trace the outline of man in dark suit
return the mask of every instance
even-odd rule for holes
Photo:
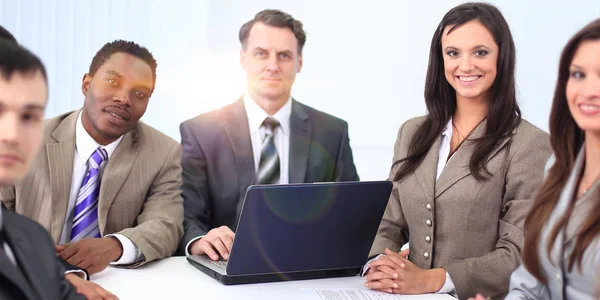
[[[95,283],[88,281],[89,277],[86,270],[74,266],[59,258],[60,268],[64,270],[65,277],[74,287],[77,293],[81,294],[88,299],[118,299],[118,298]],[[42,71],[45,87],[46,83],[45,70],[42,63],[37,63],[38,58],[27,53],[19,58],[14,55],[21,55],[20,51],[15,51],[8,48],[1,48],[6,50],[2,67],[6,69],[6,74],[9,75],[16,71],[26,72],[33,71],[38,67]],[[7,30],[0,25],[0,40],[12,43],[17,44],[16,38]],[[18,243],[25,230],[17,230],[21,227],[16,226],[4,230],[8,232],[12,231]],[[13,145],[15,141],[2,135],[4,138],[2,141]],[[5,110],[0,114],[0,118],[10,115],[10,110]],[[0,203],[1,209],[6,209],[4,203]],[[9,103],[2,103],[1,100],[8,101],[6,96],[7,99],[0,99],[1,104],[7,105]],[[0,228],[0,240],[2,240],[2,230]],[[0,227],[2,227],[2,218],[0,215]],[[19,67],[15,66],[20,63],[25,65]],[[7,212],[8,219],[10,219],[11,213]],[[8,129],[1,134],[10,133]],[[0,189],[4,187],[0,181]],[[10,251],[8,244],[6,250]],[[2,241],[0,243],[0,248],[2,248]],[[9,64],[16,63],[11,67]],[[28,245],[21,243],[20,246]],[[46,101],[44,98],[44,109]],[[21,220],[28,220],[26,217]],[[5,238],[8,234],[4,233]],[[10,79],[11,75],[6,77]],[[5,92],[11,89],[5,89]],[[16,91],[20,91],[17,87]],[[32,67],[32,70],[27,69]]]
[[[239,37],[242,47],[240,54],[241,63],[247,74],[247,91],[241,99],[221,109],[198,116],[181,124],[184,211],[185,215],[184,227],[185,233],[181,245],[182,250],[189,254],[207,254],[211,259],[228,258],[234,238],[234,232],[246,189],[253,184],[279,184],[313,182],[350,181],[359,180],[354,164],[348,136],[348,126],[346,122],[302,104],[290,96],[295,77],[302,67],[302,51],[306,38],[301,22],[284,12],[276,10],[265,10],[256,14],[255,18],[241,27]]]
[[[41,142],[42,122],[48,92],[45,67],[37,57],[11,40],[0,38],[0,187],[13,184],[25,175],[31,162],[37,153]],[[70,283],[65,278],[65,266],[56,255],[55,249],[48,233],[36,222],[15,214],[1,206],[0,211],[0,299],[84,299],[77,294]]]

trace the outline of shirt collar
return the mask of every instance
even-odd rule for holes
[[[444,128],[443,133],[442,131],[442,136],[452,137],[452,116]]]
[[[261,126],[263,121],[269,116],[246,92],[243,97],[243,101],[246,111],[248,117],[248,121],[250,132],[254,134],[258,131]],[[291,96],[286,103],[273,115],[271,117],[275,119],[279,122],[280,126],[284,133],[289,133],[290,129],[290,119],[292,108],[292,101]]]
[[[121,141],[123,136],[120,137],[115,141],[105,146],[98,144],[89,134],[84,128],[82,123],[81,116],[82,112],[80,111],[76,125],[76,146],[77,152],[82,162],[87,162],[88,160],[97,148],[100,147],[104,148],[107,152],[109,159]]]

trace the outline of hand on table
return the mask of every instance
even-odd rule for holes
[[[365,286],[371,289],[389,293],[402,294],[417,294],[434,293],[439,291],[445,283],[446,274],[444,269],[439,268],[428,270],[421,269],[406,258],[410,252],[409,248],[398,253],[385,249],[385,255],[370,263],[369,268],[365,276],[366,281]]]
[[[56,250],[59,256],[70,264],[78,267],[87,270],[90,275],[97,273],[105,269],[110,263],[119,259],[123,253],[123,249],[119,240],[115,237],[105,237],[103,238],[87,238],[79,241],[61,245],[56,245]]]
[[[80,277],[73,273],[65,274],[65,278],[75,287],[77,293],[83,295],[86,299],[91,300],[120,300],[115,295],[109,292],[97,284],[86,280]]]

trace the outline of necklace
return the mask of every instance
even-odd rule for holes
[[[455,125],[453,121],[452,124],[452,125],[454,129],[458,135],[458,139],[457,137],[456,142],[455,150],[458,149],[465,139],[465,136],[461,134],[457,127]]]
[[[580,188],[582,188],[582,191],[578,194],[577,199],[581,199],[594,184],[600,175],[599,173],[592,182],[588,184],[588,183],[584,180],[583,175],[580,181]]]
[[[452,120],[452,124],[454,130],[455,130],[458,135],[458,138],[453,152],[451,148],[451,150],[448,157],[449,158],[458,150],[466,139],[466,137],[470,137],[477,128],[486,118],[485,116],[477,125],[473,127],[469,133],[465,136],[461,134],[456,126]]]

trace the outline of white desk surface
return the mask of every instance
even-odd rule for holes
[[[110,267],[99,273],[92,276],[92,280],[118,296],[121,300],[138,299],[211,299],[227,300],[232,299],[284,299],[288,300],[299,299],[308,299],[322,300],[314,290],[318,289],[365,289],[363,279],[358,276],[326,279],[294,281],[226,286],[215,280],[194,267],[186,261],[185,257],[172,257],[148,264],[136,269],[125,269]],[[402,298],[390,298],[393,299],[455,299],[448,295],[419,295]],[[386,299],[387,298],[372,298],[374,299]]]

